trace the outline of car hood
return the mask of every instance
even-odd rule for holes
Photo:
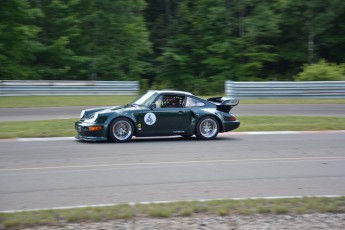
[[[147,107],[140,105],[126,105],[124,106],[116,106],[112,107],[104,108],[103,109],[98,111],[99,114],[109,113],[114,112],[119,113],[127,111],[140,110],[141,110]]]
[[[100,115],[101,114],[112,112],[119,112],[117,111],[121,110],[125,108],[125,106],[115,106],[113,107],[101,108],[101,110],[97,111]]]
[[[108,107],[94,108],[85,110],[85,116],[83,117],[88,117],[93,115],[93,114],[97,112],[99,115],[113,113],[121,113],[129,111],[137,110],[141,110],[146,108],[145,106],[137,105],[127,105],[123,106],[116,106]]]

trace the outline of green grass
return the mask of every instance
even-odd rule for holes
[[[0,213],[0,225],[7,229],[19,229],[43,225],[48,226],[58,225],[61,227],[68,223],[93,222],[98,222],[118,219],[151,218],[163,218],[191,216],[197,214],[217,215],[221,216],[234,215],[254,215],[259,214],[263,215],[272,214],[280,215],[287,214],[291,214],[295,215],[315,213],[345,213],[345,197],[331,198],[323,198],[309,197],[307,198],[271,199],[224,200],[218,200],[203,202],[196,201],[153,204],[145,204],[129,205],[125,204],[105,207],[89,208],[79,208],[60,210],[53,210],[31,211],[11,213]]]
[[[242,116],[238,117],[241,122],[240,128],[234,131],[308,131],[331,130],[345,130],[345,117],[316,117],[294,116]],[[62,119],[54,120],[32,121],[10,122],[0,122],[0,138],[9,138],[52,137],[74,136],[76,134],[74,128],[74,122],[78,120],[78,118],[73,119]]]
[[[122,105],[127,104],[134,100],[138,96],[132,96],[98,95],[82,96],[77,96],[10,96],[6,97],[2,96],[0,102],[0,108],[17,108],[40,107],[53,107],[76,106],[101,106],[118,105]],[[331,103],[336,104],[345,104],[345,99],[241,99],[240,102],[242,104],[327,104]],[[206,99],[212,96],[201,96]]]
[[[64,119],[52,120],[32,121],[10,122],[0,122],[0,138],[12,138],[47,137],[57,137],[74,136],[75,134],[74,126],[74,122],[78,120],[77,118],[75,119]]]
[[[303,116],[238,116],[238,118],[241,122],[241,127],[234,131],[307,131],[330,130],[345,130],[345,117],[329,117],[317,116],[313,117]]]
[[[127,104],[134,100],[138,96],[126,96],[104,95],[93,95],[91,96],[15,96],[1,97],[0,104],[0,108],[18,108],[41,107],[53,107],[76,106],[101,106],[118,105],[122,105]]]

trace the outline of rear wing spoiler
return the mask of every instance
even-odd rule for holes
[[[207,99],[207,100],[211,102],[212,102],[217,105],[222,105],[237,106],[239,102],[239,99],[230,98],[222,97],[215,97]]]
[[[213,103],[217,105],[217,109],[224,112],[228,113],[233,107],[238,105],[239,103],[239,99],[230,98],[222,97],[215,97],[207,99],[208,101]]]

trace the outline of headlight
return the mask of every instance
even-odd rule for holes
[[[97,112],[93,115],[94,116],[89,119],[86,119],[85,122],[90,123],[92,123],[96,121],[98,117],[98,113]]]
[[[80,118],[83,118],[85,114],[85,110],[82,110],[80,116]]]

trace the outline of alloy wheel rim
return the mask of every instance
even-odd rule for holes
[[[124,140],[128,139],[131,135],[132,133],[132,129],[130,124],[126,121],[121,120],[121,121],[116,122],[113,127],[113,133],[115,137],[119,140]]]
[[[207,138],[213,137],[217,132],[217,122],[212,119],[206,119],[202,121],[200,125],[200,131],[202,135],[203,136]]]

